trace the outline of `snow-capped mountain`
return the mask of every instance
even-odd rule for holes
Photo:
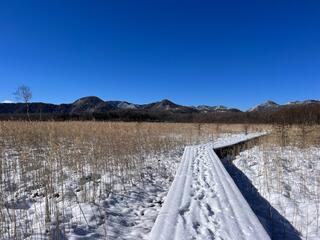
[[[111,105],[116,109],[136,109],[140,108],[140,105],[131,103],[124,101],[107,101],[107,103]]]
[[[249,109],[248,112],[261,111],[272,111],[278,109],[280,105],[273,101],[269,100],[265,102],[258,105],[254,107]]]
[[[235,108],[229,108],[227,107],[222,105],[214,106],[202,105],[201,105],[194,107],[194,108],[202,112],[239,112],[241,111]]]
[[[186,106],[176,104],[171,101],[167,99],[164,99],[160,101],[144,105],[142,105],[142,109],[150,111],[162,111],[181,112],[186,112],[184,113],[190,112],[194,112],[196,111],[194,108]]]
[[[315,104],[319,104],[320,102],[319,100],[306,100],[304,101],[294,101],[286,103],[285,105],[302,105]]]
[[[296,101],[288,102],[288,103],[281,105],[273,101],[269,100],[267,101],[252,108],[251,108],[246,112],[268,112],[275,111],[279,109],[296,107],[307,106],[314,104],[316,104],[314,105],[320,104],[320,101],[318,100],[314,100]]]

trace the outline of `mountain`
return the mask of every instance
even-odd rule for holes
[[[274,111],[279,108],[280,105],[270,100],[267,101],[256,106],[248,110],[248,112],[266,111]]]
[[[70,114],[76,114],[93,113],[102,112],[106,111],[113,110],[112,106],[109,105],[101,99],[97,97],[93,96],[89,96],[89,97],[80,98],[73,103],[71,105]]]
[[[164,112],[165,111],[169,112],[184,113],[188,113],[197,112],[197,110],[191,107],[184,106],[176,104],[171,101],[167,99],[164,99],[164,100],[157,102],[149,104],[144,105],[143,104],[142,109],[155,112],[158,111]]]
[[[124,101],[108,101],[107,103],[111,105],[115,109],[137,109],[141,108],[141,105],[131,103]]]
[[[10,100],[4,100],[0,103],[14,103],[14,101]]]
[[[288,106],[292,105],[290,106],[295,105],[303,105],[316,104],[320,104],[320,101],[318,100],[307,100],[303,101],[297,101],[289,102],[286,104],[284,104]]]
[[[205,113],[210,112],[242,112],[238,109],[234,108],[229,108],[225,106],[221,105],[215,106],[202,105],[201,105],[194,107],[194,108],[200,111]]]
[[[281,105],[276,103],[276,102],[269,100],[256,106],[248,110],[247,112],[273,112],[287,108],[298,108],[305,107],[313,105],[319,105],[320,107],[320,101],[316,100],[315,100],[295,101],[286,103],[286,104]]]

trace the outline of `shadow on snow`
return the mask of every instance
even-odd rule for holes
[[[288,220],[284,217],[274,208],[271,205],[267,200],[260,195],[258,191],[253,185],[248,177],[232,163],[230,157],[227,157],[221,160],[226,169],[232,178],[244,197],[249,204],[251,208],[257,216],[265,229],[269,235],[271,239],[276,240],[282,240],[286,239],[291,240],[296,240],[301,239],[299,232],[294,228]]]

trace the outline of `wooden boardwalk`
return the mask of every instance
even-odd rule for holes
[[[271,239],[233,181],[213,149],[214,145],[209,144],[193,146],[186,146],[181,163],[163,206],[151,231],[150,239],[155,240],[207,239],[248,239],[252,240],[263,239]],[[236,144],[231,142],[229,145]]]

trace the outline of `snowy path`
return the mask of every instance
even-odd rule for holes
[[[150,239],[154,240],[189,239],[270,239],[268,235],[229,175],[222,164],[220,160],[213,150],[213,145],[203,145],[186,147],[181,163],[163,206],[159,214],[150,234]]]

